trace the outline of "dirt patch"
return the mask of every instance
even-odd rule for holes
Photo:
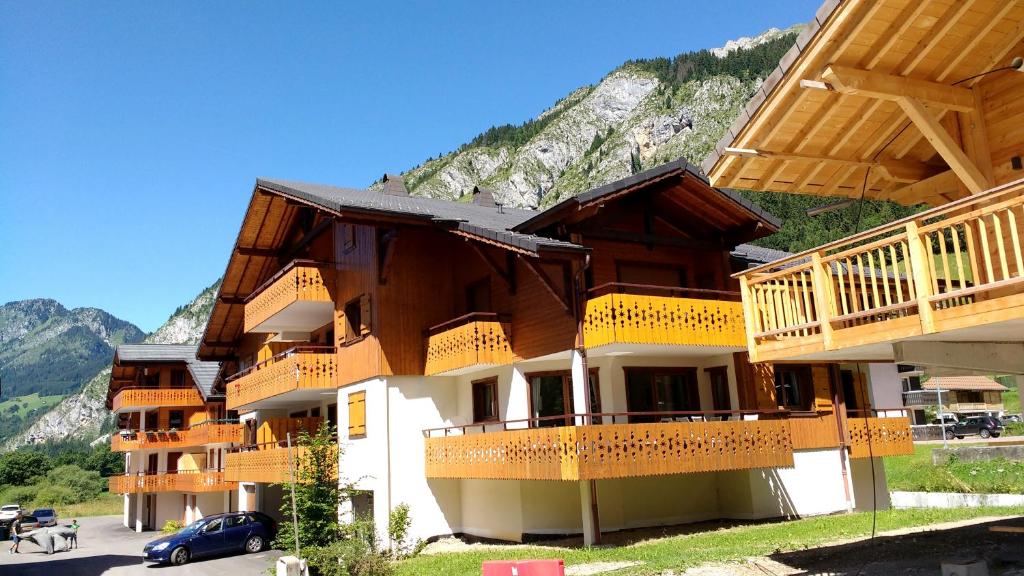
[[[621,561],[617,562],[599,562],[584,564],[579,564],[565,568],[565,576],[590,576],[614,571],[639,565],[643,562],[635,561]]]

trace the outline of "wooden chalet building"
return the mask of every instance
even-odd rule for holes
[[[738,281],[730,275],[779,254],[743,244],[776,231],[778,222],[730,191],[717,189],[686,162],[673,162],[574,197],[540,212],[502,207],[488,190],[476,188],[466,203],[409,196],[399,178],[388,176],[369,191],[275,180],[257,180],[197,357],[221,363],[227,410],[238,411],[245,430],[240,448],[226,455],[225,481],[239,483],[238,507],[276,512],[282,495],[273,483],[288,479],[287,438],[326,420],[338,428],[340,475],[364,491],[351,506],[372,515],[381,531],[396,504],[410,504],[414,539],[462,533],[517,541],[531,534],[583,533],[590,543],[609,530],[723,518],[758,518],[831,513],[872,505],[872,461],[884,496],[884,474],[878,457],[911,450],[907,418],[876,418],[870,411],[880,385],[900,391],[894,366],[832,363],[750,364]]]
[[[124,344],[116,348],[106,405],[117,417],[118,430],[111,436],[111,451],[125,453],[125,474],[109,478],[109,491],[124,494],[124,525],[137,530],[159,530],[167,521],[190,522],[203,516],[237,509],[233,495],[238,485],[223,478],[227,452],[240,441],[241,428],[237,421],[227,419],[224,394],[213,389],[219,367],[217,363],[196,360],[196,345]]]
[[[934,207],[916,215],[739,273],[750,354],[755,361],[893,361],[922,367],[930,374],[1024,374],[1024,129],[1024,76],[1020,57],[1024,55],[1024,4],[1002,0],[829,0],[821,8],[703,166],[712,185],[779,192],[887,200],[906,205],[926,204]]]

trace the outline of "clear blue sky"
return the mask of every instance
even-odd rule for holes
[[[492,125],[529,119],[577,87],[594,82],[627,59],[660,56],[721,45],[727,40],[812,19],[820,0],[748,1],[580,2],[338,2],[52,2],[29,0],[0,3],[0,302],[50,296],[70,307],[95,305],[150,331],[222,273],[256,177],[266,176],[363,187],[386,171],[401,171],[455,147]]]

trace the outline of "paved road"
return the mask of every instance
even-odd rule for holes
[[[0,576],[120,576],[137,575],[160,576],[209,576],[229,574],[236,576],[262,575],[281,552],[267,551],[251,555],[223,557],[206,560],[198,560],[180,567],[164,567],[142,562],[141,552],[145,543],[159,536],[156,532],[135,533],[122,526],[120,515],[79,519],[81,526],[79,534],[80,548],[47,556],[40,548],[29,542],[22,543],[20,555],[8,555],[9,542],[0,544]]]

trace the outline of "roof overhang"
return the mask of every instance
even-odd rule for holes
[[[980,91],[975,88],[1013,71],[974,77],[1009,64],[1012,56],[1024,53],[1024,4],[1009,1],[887,0],[827,0],[747,105],[703,166],[714,186],[769,191],[891,200],[908,205],[921,203],[942,204],[993,186],[992,165],[971,149],[983,145]]]

